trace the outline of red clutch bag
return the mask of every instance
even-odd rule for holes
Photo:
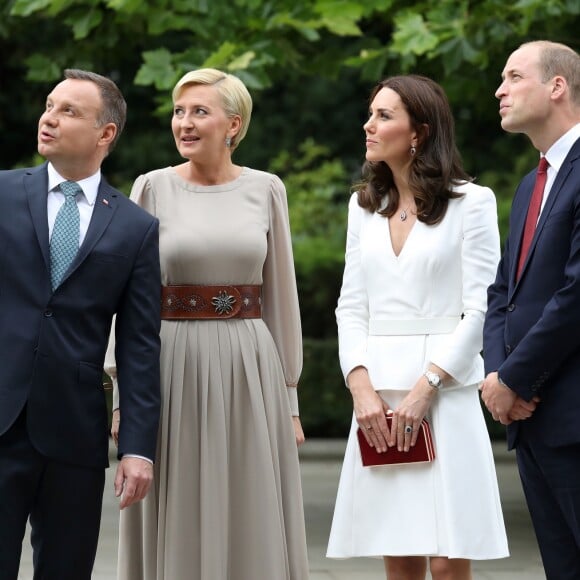
[[[368,467],[383,465],[392,465],[431,462],[435,457],[435,452],[429,424],[424,418],[421,424],[418,437],[415,446],[411,447],[409,451],[398,451],[397,447],[389,447],[387,451],[382,453],[378,453],[375,448],[369,445],[360,427],[357,430],[357,434],[363,466]],[[392,423],[392,416],[387,414],[386,418],[390,430]]]

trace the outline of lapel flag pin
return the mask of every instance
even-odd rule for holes
[[[103,198],[102,202],[106,205],[108,206],[109,205],[109,201],[107,199]]]

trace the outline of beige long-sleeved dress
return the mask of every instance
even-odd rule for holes
[[[302,366],[301,330],[284,185],[275,175],[245,168],[237,179],[224,185],[198,186],[183,180],[173,168],[164,168],[137,178],[130,198],[159,218],[162,284],[242,285],[263,284],[263,319],[161,321],[161,373],[162,407],[154,486],[144,501],[120,513],[119,580],[303,580],[309,577],[298,457],[291,417],[297,413],[296,389],[286,387],[297,383]],[[110,347],[106,370],[115,377],[114,358]],[[122,385],[117,386],[122,401]]]

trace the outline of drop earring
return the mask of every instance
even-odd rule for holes
[[[232,143],[232,141],[231,137],[227,136],[225,139],[225,144],[227,148],[230,148]]]

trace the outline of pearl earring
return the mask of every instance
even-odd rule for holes
[[[415,146],[411,146],[410,150],[410,154],[413,158],[415,156],[416,152],[416,148]]]

